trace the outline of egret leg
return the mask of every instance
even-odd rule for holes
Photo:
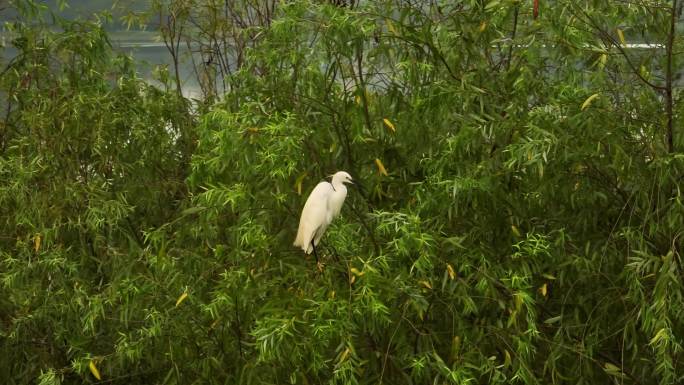
[[[313,252],[315,256],[317,264],[319,263],[319,259],[317,255],[316,248],[314,242],[314,241],[312,238],[311,244],[313,248]]]
[[[316,265],[318,270],[322,273],[323,269],[323,265],[320,261],[317,255],[316,248],[313,240],[312,239],[312,243],[314,254],[316,258]]]

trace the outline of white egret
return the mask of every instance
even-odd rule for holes
[[[322,181],[312,191],[307,200],[302,211],[297,235],[293,245],[299,247],[308,255],[313,251],[318,264],[319,260],[315,249],[324,233],[334,218],[338,216],[340,212],[347,194],[347,188],[344,183],[349,183],[353,184],[351,175],[344,171],[339,171],[332,176],[332,182]]]

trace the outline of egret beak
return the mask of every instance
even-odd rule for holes
[[[353,185],[354,183],[350,178],[347,182]]]

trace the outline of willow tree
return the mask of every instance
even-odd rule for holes
[[[2,89],[11,95],[2,161],[2,248],[2,354],[20,358],[0,363],[6,383],[35,378],[45,383],[94,381],[158,383],[526,383],[599,383],[670,384],[682,382],[682,208],[680,187],[683,173],[679,65],[679,2],[485,1],[279,2],[265,23],[255,22],[242,32],[236,20],[252,17],[260,2],[212,2],[197,14],[181,0],[155,4],[155,11],[188,9],[173,20],[189,40],[231,35],[233,28],[246,40],[240,64],[223,73],[227,91],[196,110],[176,92],[161,92],[135,78],[129,59],[114,59],[98,25],[65,22],[62,31],[47,31],[27,22],[20,30],[22,54],[8,65]],[[299,212],[309,191],[327,174],[346,169],[361,186],[350,192],[340,218],[328,229],[319,254],[326,266],[322,273],[292,245]],[[230,60],[232,48],[219,52]]]

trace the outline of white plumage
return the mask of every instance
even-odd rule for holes
[[[353,183],[351,177],[347,172],[339,171],[332,176],[332,183],[325,181],[320,183],[313,189],[306,202],[302,211],[297,235],[293,245],[299,247],[307,254],[310,254],[318,243],[327,228],[335,217],[339,215],[343,204],[347,194],[347,189],[344,183]]]

